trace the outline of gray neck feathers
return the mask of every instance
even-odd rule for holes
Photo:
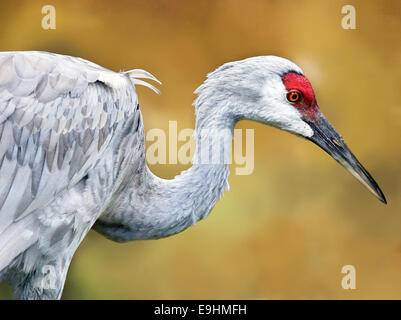
[[[228,111],[229,101],[216,101],[212,92],[201,90],[195,104],[197,118],[195,131],[196,149],[193,161],[193,166],[171,180],[162,179],[156,176],[145,166],[143,172],[135,177],[133,182],[125,191],[119,203],[117,215],[124,220],[123,224],[124,228],[117,228],[114,233],[110,231],[110,237],[116,240],[125,241],[135,239],[145,239],[165,237],[182,231],[208,215],[228,185],[229,170],[228,166],[231,153],[232,131],[237,120]],[[108,230],[103,230],[105,234]]]
[[[194,155],[192,167],[186,170],[171,180],[162,179],[152,174],[148,168],[145,173],[148,188],[146,192],[150,195],[147,200],[148,212],[144,214],[148,216],[147,223],[151,224],[151,228],[142,228],[146,234],[138,235],[142,238],[156,238],[168,236],[182,231],[208,215],[225,189],[229,187],[228,182],[229,171],[228,166],[231,153],[232,133],[235,123],[235,119],[231,118],[222,110],[218,111],[219,105],[215,105],[213,99],[203,99],[201,94],[195,102],[196,114],[196,124],[194,136],[196,143],[196,150]]]
[[[270,56],[249,58],[241,61],[226,63],[208,75],[207,79],[195,92],[198,96],[194,103],[196,114],[196,124],[195,131],[196,149],[193,166],[171,180],[166,180],[155,176],[147,167],[144,158],[142,170],[132,176],[132,182],[126,186],[113,209],[101,218],[105,223],[101,231],[116,240],[144,239],[165,237],[180,232],[208,215],[225,189],[228,188],[228,161],[231,151],[232,132],[236,122],[242,119],[247,119],[266,123],[267,119],[261,109],[267,107],[261,103],[263,88],[267,79],[280,79],[280,74],[299,68],[286,59]],[[222,143],[225,147],[219,148]]]

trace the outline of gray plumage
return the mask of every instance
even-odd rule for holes
[[[70,260],[80,242],[97,220],[96,229],[111,239],[118,241],[164,237],[181,231],[207,216],[227,184],[228,168],[227,164],[213,165],[196,164],[173,181],[156,178],[148,169],[145,161],[144,130],[134,85],[145,85],[157,91],[154,87],[138,78],[158,80],[142,69],[115,73],[83,59],[43,52],[2,52],[0,56],[0,255],[0,277],[13,285],[15,298],[29,299],[60,298]],[[233,99],[225,100],[224,91],[213,96],[213,88],[221,73],[217,72],[200,89],[197,104],[197,130],[207,128],[210,136],[223,125],[233,128],[236,119],[224,113],[228,106],[222,105],[220,109],[213,104],[227,104]],[[298,68],[285,59],[271,58],[270,63],[284,63],[283,69]],[[248,96],[259,98],[254,88],[244,88],[235,94],[246,92]],[[228,63],[222,70],[230,71],[231,67]]]
[[[78,194],[88,188],[82,178],[94,172],[97,165],[102,166],[102,159],[122,157],[114,147],[127,139],[127,135],[137,135],[138,125],[132,133],[130,125],[134,118],[138,122],[140,112],[137,108],[137,97],[134,86],[137,82],[136,76],[154,78],[144,70],[134,70],[124,73],[115,73],[83,59],[43,52],[0,52],[0,276],[15,285],[17,298],[57,298],[61,293],[63,279],[52,289],[43,289],[27,280],[38,276],[33,276],[44,264],[55,265],[56,272],[65,273],[56,260],[60,259],[69,260],[79,241],[91,227],[103,206],[100,202],[95,208],[83,200],[87,195]],[[110,181],[97,200],[107,201],[114,181],[109,177]],[[77,211],[83,211],[79,221]],[[98,192],[90,199],[95,200]],[[66,253],[70,246],[72,253]],[[65,252],[60,255],[60,248]],[[40,256],[47,257],[41,260]]]
[[[0,52],[0,281],[7,281],[13,286],[15,299],[60,299],[71,258],[81,241],[92,227],[107,237],[116,241],[127,241],[137,239],[154,239],[168,236],[182,231],[208,215],[228,184],[228,158],[232,148],[226,148],[215,163],[201,162],[204,150],[216,155],[213,138],[224,132],[231,142],[234,125],[241,119],[248,119],[271,125],[309,139],[316,138],[310,123],[286,98],[287,91],[281,78],[289,72],[302,76],[302,69],[286,59],[272,56],[255,57],[225,64],[208,75],[207,79],[195,92],[198,96],[195,102],[196,122],[195,134],[196,146],[193,166],[170,181],[154,176],[146,165],[144,128],[134,85],[145,85],[156,91],[155,87],[137,78],[158,80],[142,69],[116,73],[83,59],[43,52]]]

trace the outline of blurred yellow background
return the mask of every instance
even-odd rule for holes
[[[0,1],[0,51],[41,50],[83,57],[115,71],[142,68],[156,75],[163,83],[160,96],[143,87],[137,88],[146,130],[157,128],[168,129],[168,120],[178,120],[178,129],[194,127],[193,92],[204,80],[206,74],[225,62],[257,55],[273,54],[286,57],[299,64],[314,86],[320,108],[382,188],[387,197],[388,205],[383,205],[359,183],[324,152],[310,143],[275,129],[247,121],[239,123],[236,128],[255,128],[255,171],[249,176],[230,175],[231,190],[216,206],[209,217],[181,234],[161,240],[114,243],[91,230],[74,256],[65,285],[63,299],[366,299],[401,299],[401,156],[400,141],[401,119],[401,1],[345,1],[235,0],[49,1]],[[343,30],[341,7],[350,3],[356,7],[356,30]],[[56,30],[41,29],[42,7],[49,4],[56,7]],[[356,290],[343,290],[341,268],[349,264],[356,266]],[[150,168],[162,177],[171,178],[187,167],[176,165],[157,165]],[[11,289],[4,284],[0,288],[0,298],[11,298]]]

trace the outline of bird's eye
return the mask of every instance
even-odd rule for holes
[[[302,97],[302,93],[300,91],[296,90],[290,90],[287,94],[287,100],[292,103],[296,103],[300,101]]]

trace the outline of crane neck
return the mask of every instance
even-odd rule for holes
[[[152,228],[141,228],[146,234],[139,236],[143,238],[159,238],[178,233],[191,226],[200,220],[206,218],[226,189],[228,189],[229,163],[231,152],[232,135],[234,124],[226,121],[218,123],[216,118],[212,121],[205,121],[200,125],[198,121],[195,131],[196,148],[192,166],[171,180],[160,178],[153,174],[147,166],[144,176],[146,181],[144,193],[148,195],[145,202],[149,209],[144,209],[142,214],[144,219],[151,224]]]
[[[154,239],[168,236],[178,233],[191,226],[208,215],[225,190],[229,188],[228,182],[229,170],[228,166],[231,153],[231,147],[234,127],[237,120],[221,112],[216,112],[218,107],[203,104],[196,106],[196,124],[194,137],[196,142],[196,149],[194,155],[192,167],[182,172],[173,179],[169,180],[158,177],[152,173],[145,163],[142,172],[134,177],[134,181],[127,186],[121,195],[117,205],[113,209],[113,214],[109,213],[97,223],[97,229],[106,236],[118,241],[127,241],[137,239]],[[113,217],[117,217],[114,222]]]

